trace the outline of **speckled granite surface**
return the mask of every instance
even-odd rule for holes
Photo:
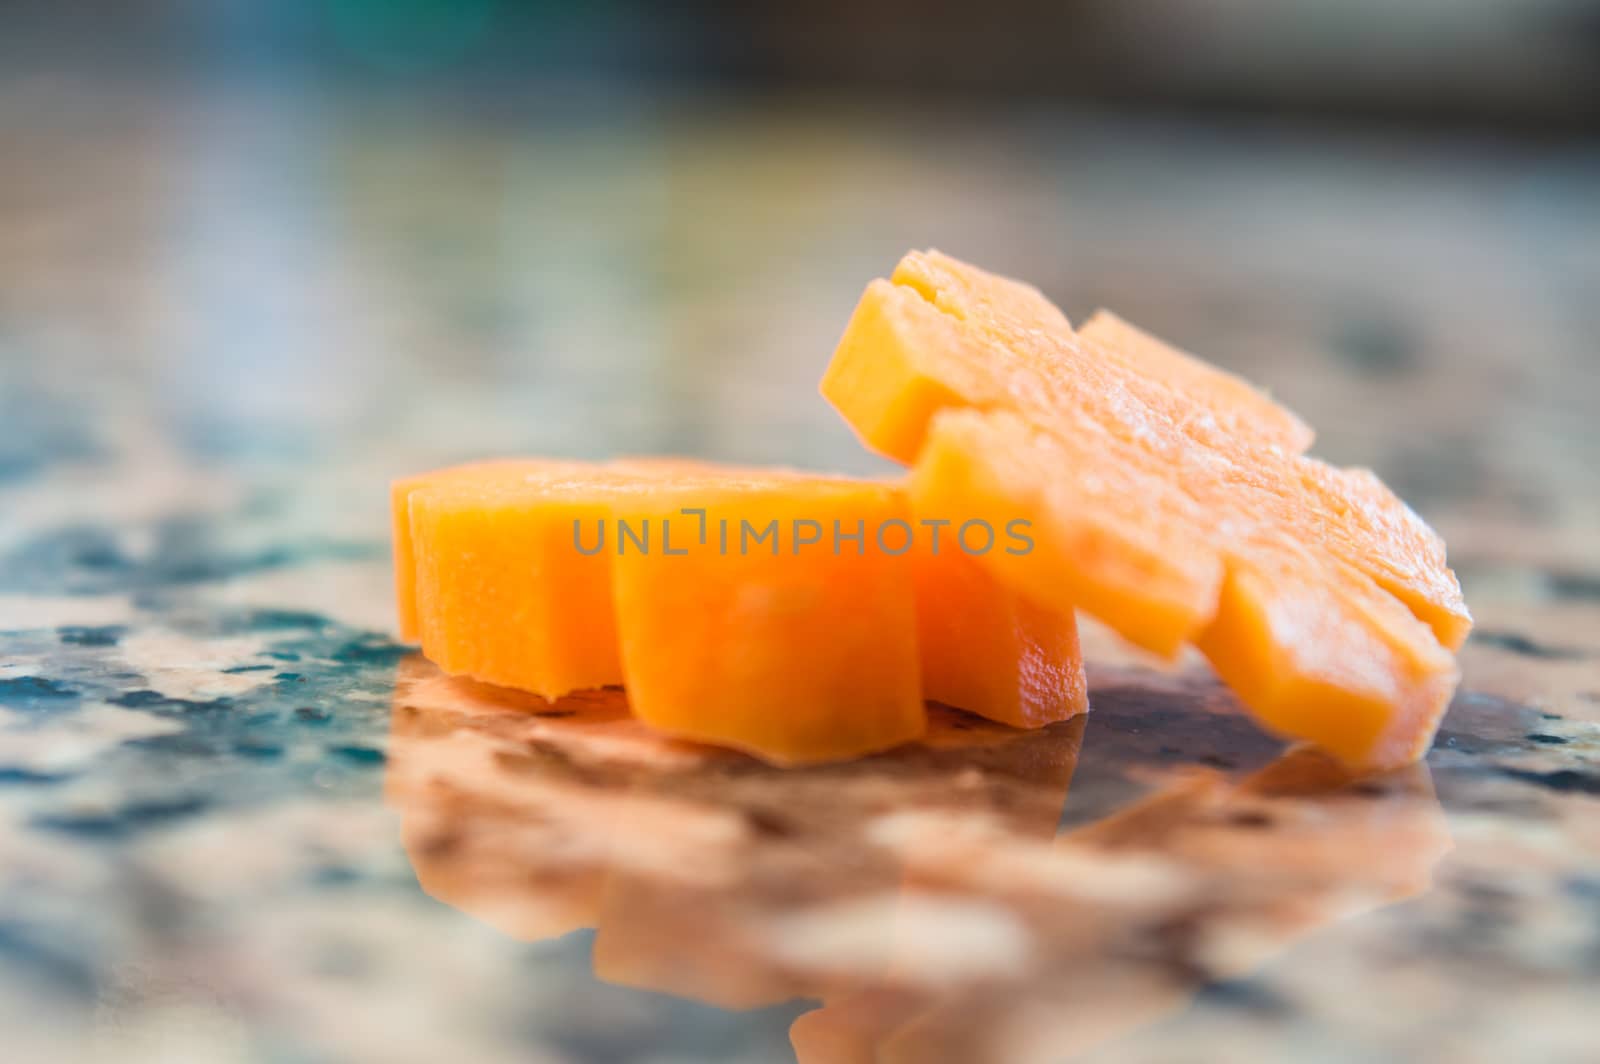
[[[1592,1060],[1600,1055],[1600,453],[1593,430],[1600,233],[1595,154],[1077,121],[934,126],[891,115],[706,112],[597,105],[560,116],[417,115],[381,104],[231,88],[164,97],[29,80],[0,91],[6,162],[0,169],[0,1019],[6,1061],[837,1061]],[[1360,782],[1259,735],[1197,666],[1159,673],[1091,631],[1094,712],[1085,721],[1020,735],[950,712],[924,745],[845,766],[791,773],[643,734],[609,691],[548,705],[443,678],[390,636],[383,492],[388,476],[482,453],[670,451],[861,470],[873,467],[814,395],[814,382],[860,285],[910,246],[931,244],[1037,281],[1076,317],[1101,301],[1269,384],[1322,429],[1321,455],[1376,467],[1445,531],[1481,626],[1464,654],[1465,684],[1424,766]]]

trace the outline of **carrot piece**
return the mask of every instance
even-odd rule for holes
[[[396,490],[396,500],[406,505],[416,630],[426,655],[448,673],[527,690],[551,699],[573,690],[622,683],[607,557],[580,553],[572,548],[574,524],[609,519],[608,498],[625,489],[630,478],[579,464],[533,460],[460,467]],[[396,584],[402,622],[406,616],[405,580]],[[397,565],[405,550],[397,536]]]
[[[855,756],[915,739],[925,731],[910,564],[878,549],[872,530],[905,514],[905,499],[893,485],[776,474],[653,482],[648,489],[615,501],[615,528],[638,528],[654,538],[645,552],[619,541],[612,568],[622,662],[632,710],[642,721],[670,734],[737,747],[780,763],[802,763]],[[859,554],[852,543],[835,553],[831,541],[797,546],[796,540],[831,531],[836,521],[846,530],[866,526]]]
[[[958,544],[941,542],[938,554],[933,553],[931,541],[917,545],[912,571],[916,592],[918,640],[925,697],[1016,727],[1033,728],[1066,719],[1088,708],[1088,694],[1073,610],[1057,610],[1022,596],[996,580],[985,567]],[[959,530],[959,522],[952,522],[947,532],[953,537]]]
[[[982,564],[1019,593],[1061,611],[1076,605],[1106,622],[1132,642],[1166,656],[1194,643],[1268,729],[1314,741],[1354,766],[1385,767],[1413,761],[1427,748],[1458,678],[1453,656],[1472,624],[1439,538],[1369,471],[1336,469],[1300,453],[1312,438],[1299,418],[1241,382],[1103,313],[1080,333],[1036,290],[938,254],[914,252],[902,260],[891,279],[870,282],[823,381],[822,391],[869,446],[913,466],[914,513],[958,513],[999,526],[1026,519],[1036,546],[1027,553],[989,552]]]
[[[420,638],[425,654],[447,672],[555,697],[580,688],[626,683],[635,715],[672,734],[742,748],[777,762],[824,760],[886,748],[922,734],[925,696],[1010,724],[1031,727],[1069,718],[1088,706],[1074,616],[1024,600],[963,553],[950,532],[936,551],[908,521],[902,486],[780,470],[751,470],[669,459],[629,459],[603,465],[524,458],[457,467],[396,482],[392,493],[398,611],[403,632]]]

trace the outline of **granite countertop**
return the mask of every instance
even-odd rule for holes
[[[1594,434],[1600,223],[1594,152],[1080,119],[987,122],[821,111],[582,104],[559,121],[280,93],[103,91],[23,80],[0,97],[0,834],[0,1022],[9,1061],[834,1061],[1595,1060],[1600,1042],[1600,437]],[[938,710],[926,743],[844,765],[790,772],[645,733],[611,690],[549,703],[444,677],[392,635],[384,487],[391,476],[481,454],[669,452],[860,471],[876,468],[815,396],[815,381],[859,288],[909,247],[932,245],[1035,281],[1077,318],[1101,302],[1269,385],[1321,429],[1320,455],[1376,469],[1445,533],[1479,625],[1463,656],[1464,683],[1425,764],[1365,781],[1260,734],[1197,662],[1162,671],[1090,628],[1092,714],[1030,734]]]

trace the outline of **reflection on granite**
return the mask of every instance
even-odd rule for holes
[[[620,691],[547,703],[443,676],[421,660],[402,664],[385,790],[419,881],[428,894],[522,941],[536,942],[591,927],[593,975],[607,983],[687,997],[726,1009],[757,1009],[806,998],[821,1005],[795,1019],[789,1034],[801,1063],[859,1061],[1056,1061],[1182,1007],[1208,982],[1239,979],[1303,934],[1427,889],[1451,842],[1424,766],[1379,780],[1353,781],[1317,753],[1294,750],[1235,780],[1215,768],[1178,767],[1148,749],[1148,734],[1208,751],[1209,711],[1177,735],[1139,694],[1113,699],[1093,755],[1140,772],[1152,793],[1100,820],[1056,834],[1083,737],[1081,720],[1021,733],[951,711],[935,712],[924,743],[840,766],[777,772],[738,755],[661,740],[630,719]]]
[[[861,114],[604,108],[579,124],[407,114],[367,101],[102,90],[0,75],[0,659],[0,1020],[6,1061],[1051,1061],[1060,1060],[1594,1060],[1593,1006],[1600,994],[1600,459],[1593,430],[1597,215],[1591,155],[1075,121],[905,124]],[[858,286],[909,247],[931,244],[1037,281],[1077,316],[1102,301],[1269,384],[1322,430],[1321,455],[1376,467],[1444,530],[1481,627],[1463,653],[1464,684],[1424,767],[1355,782],[1259,733],[1197,662],[1160,672],[1089,628],[1093,711],[1085,720],[1022,735],[949,711],[927,743],[848,765],[792,773],[640,733],[610,691],[547,705],[442,678],[391,638],[384,522],[387,477],[489,452],[664,452],[859,470],[874,468],[813,390]]]

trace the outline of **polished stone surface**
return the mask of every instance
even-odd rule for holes
[[[1600,976],[1600,437],[1594,435],[1600,208],[1595,151],[1099,121],[573,101],[568,107],[442,112],[240,84],[187,94],[27,79],[0,90],[0,1017],[9,1061],[534,1061],[1595,1060]],[[860,286],[911,247],[929,244],[1035,281],[1077,318],[1101,302],[1265,383],[1320,428],[1319,455],[1375,468],[1443,530],[1480,625],[1463,655],[1464,685],[1425,764],[1363,781],[1259,734],[1196,662],[1162,672],[1090,629],[1092,714],[1029,734],[941,710],[925,744],[845,765],[791,772],[644,733],[613,691],[548,704],[443,677],[392,638],[383,492],[389,476],[480,454],[670,452],[861,471],[877,468],[815,395],[815,381]]]

